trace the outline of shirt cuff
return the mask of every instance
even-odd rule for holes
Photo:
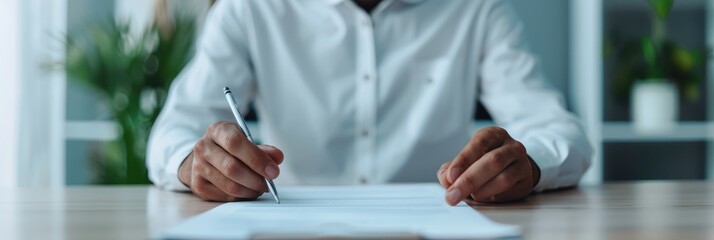
[[[540,141],[535,139],[527,139],[522,142],[526,149],[528,155],[533,159],[540,169],[540,180],[533,190],[538,192],[554,188],[557,184],[558,168],[558,161],[555,155],[549,151],[547,147]]]
[[[191,191],[185,184],[181,182],[179,178],[178,173],[180,167],[183,162],[193,149],[193,144],[188,144],[180,148],[170,158],[165,168],[165,183],[163,187],[167,190],[178,191]]]

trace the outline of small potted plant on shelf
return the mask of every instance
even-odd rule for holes
[[[111,17],[103,24],[99,24],[85,32],[67,36],[66,41],[67,57],[60,65],[65,70],[69,80],[78,82],[96,92],[111,106],[111,117],[118,127],[119,135],[118,139],[106,143],[102,152],[90,160],[94,173],[94,182],[100,184],[144,184],[149,183],[145,161],[146,144],[150,130],[164,103],[170,84],[188,62],[192,54],[197,23],[192,15],[178,15],[170,18],[166,0],[157,0],[155,21],[149,26],[137,35],[132,33],[129,22],[117,21]]]
[[[666,22],[673,4],[673,0],[647,0],[652,10],[652,27],[651,34],[624,45],[617,56],[617,66],[615,71],[614,88],[620,95],[630,94],[631,114],[635,130],[641,133],[660,133],[672,130],[676,124],[679,113],[679,103],[680,95],[684,99],[693,101],[699,99],[699,87],[703,78],[701,69],[705,59],[705,49],[688,49],[676,43],[665,38],[666,28]]]

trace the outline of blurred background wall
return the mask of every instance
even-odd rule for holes
[[[594,145],[598,151],[586,182],[650,179],[705,179],[714,177],[714,163],[714,146],[710,141],[714,136],[710,98],[709,61],[698,63],[701,67],[694,71],[702,76],[702,81],[696,90],[700,97],[693,100],[679,99],[678,120],[673,130],[657,133],[643,133],[636,130],[632,122],[629,92],[623,96],[617,94],[617,84],[618,55],[612,51],[623,44],[612,39],[636,40],[650,33],[654,15],[646,0],[593,0],[583,1],[553,0],[545,1],[509,0],[525,27],[525,36],[531,50],[540,58],[542,70],[555,88],[562,92],[568,106],[583,118]],[[105,142],[118,138],[119,132],[111,121],[111,105],[94,90],[69,79],[64,90],[64,122],[63,181],[69,185],[93,184],[95,167],[91,160],[99,158],[106,149]],[[129,20],[135,30],[152,23],[154,16],[154,1],[138,0],[62,0],[66,7],[66,32],[71,35],[85,32],[109,18]],[[711,47],[714,40],[712,32],[714,14],[710,0],[676,0],[667,22],[666,37],[689,49]],[[209,5],[209,0],[168,0],[171,11],[188,12],[196,16],[199,30]],[[475,127],[491,124],[487,114],[477,116]],[[5,122],[1,127],[14,124]]]

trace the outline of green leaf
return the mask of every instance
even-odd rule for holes
[[[682,91],[684,95],[685,99],[689,100],[690,101],[694,101],[698,100],[700,96],[699,91],[699,83],[692,81],[684,83]]]
[[[653,41],[650,37],[644,36],[641,41],[642,51],[643,57],[647,65],[651,68],[656,68],[656,64],[657,58],[656,53],[657,53],[655,45]]]
[[[672,55],[672,61],[674,64],[679,70],[687,72],[692,70],[696,65],[696,51],[690,52],[678,46],[674,46],[671,53]]]
[[[673,4],[673,0],[647,0],[650,5],[653,9],[655,13],[660,20],[666,20],[671,9]]]

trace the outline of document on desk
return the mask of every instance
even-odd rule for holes
[[[167,239],[259,239],[366,238],[385,239],[420,238],[433,239],[496,238],[520,236],[520,230],[518,226],[495,223],[463,202],[456,206],[448,206],[443,199],[445,190],[437,184],[409,184],[403,185],[347,186],[332,186],[326,187],[306,186],[280,187],[281,204],[277,204],[267,193],[255,201],[226,203],[170,228],[159,237]]]

